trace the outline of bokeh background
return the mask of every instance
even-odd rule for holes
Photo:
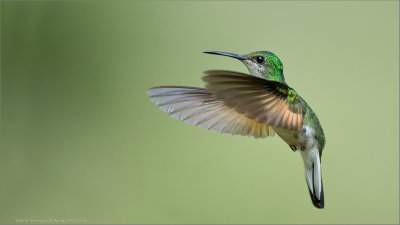
[[[0,223],[43,222],[48,223],[215,223],[399,223],[399,26],[398,1],[303,1],[245,1],[166,1],[105,1],[33,2],[1,1],[1,82]],[[295,153],[277,136],[263,140],[213,133],[172,119],[150,102],[145,92],[150,87],[162,85],[182,85],[201,86],[202,71],[210,69],[226,69],[246,72],[246,68],[238,61],[230,58],[203,54],[206,49],[242,53],[266,49],[277,54],[284,63],[286,79],[310,104],[319,117],[327,139],[322,161],[326,208],[321,211],[313,207],[307,190],[300,153]]]

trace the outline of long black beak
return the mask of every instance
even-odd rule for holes
[[[241,55],[237,54],[230,53],[217,51],[205,51],[202,53],[205,53],[219,55],[232,57],[240,60],[246,60],[247,58]]]

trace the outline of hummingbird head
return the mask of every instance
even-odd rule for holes
[[[220,55],[232,57],[238,59],[245,64],[249,71],[251,75],[269,80],[281,82],[285,83],[283,72],[283,64],[277,56],[271,52],[265,51],[260,51],[254,52],[244,55],[235,54],[223,52],[215,51],[205,51],[204,53]]]

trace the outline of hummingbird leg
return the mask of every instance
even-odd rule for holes
[[[292,149],[295,153],[297,149],[296,145],[289,145],[291,149]]]

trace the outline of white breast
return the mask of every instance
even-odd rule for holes
[[[298,131],[299,137],[299,142],[303,143],[305,145],[306,149],[310,149],[312,147],[317,143],[317,140],[315,138],[315,130],[311,127],[304,125],[303,125],[302,129],[299,133]]]

